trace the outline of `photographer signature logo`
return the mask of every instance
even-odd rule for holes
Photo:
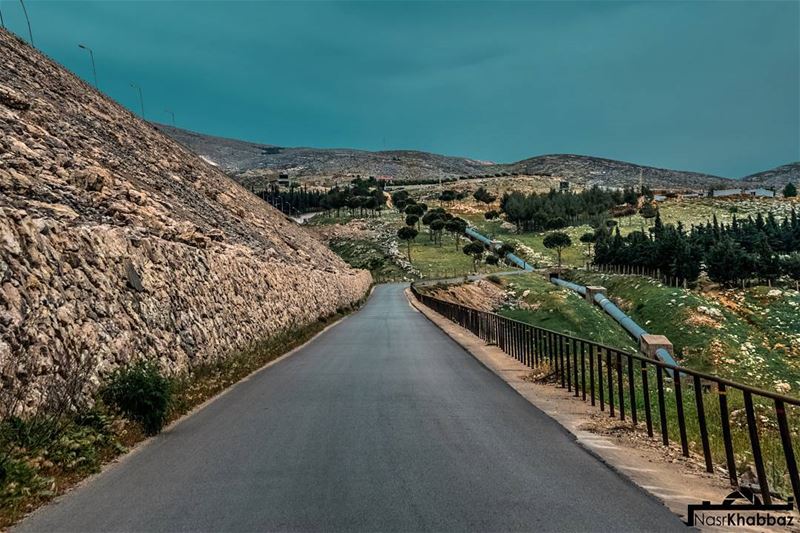
[[[793,497],[788,497],[786,504],[766,504],[750,489],[746,487],[741,487],[728,495],[721,504],[713,504],[709,501],[705,501],[700,504],[689,504],[688,509],[688,525],[726,527],[790,527],[794,525],[794,517],[791,513],[794,507]]]

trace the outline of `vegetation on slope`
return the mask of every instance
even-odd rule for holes
[[[619,325],[598,307],[591,305],[575,292],[555,286],[539,273],[529,273],[510,277],[501,282],[516,295],[517,300],[514,304],[501,308],[498,313],[505,316],[564,334],[592,340],[601,344],[628,351],[636,350],[636,344]]]
[[[674,345],[677,358],[684,366],[726,377],[756,386],[787,392],[800,389],[800,329],[795,309],[800,305],[800,295],[795,291],[760,287],[746,291],[728,291],[717,293],[717,298],[694,291],[669,287],[649,278],[576,272],[571,276],[579,283],[606,286],[609,297],[638,323],[649,332],[666,335]]]

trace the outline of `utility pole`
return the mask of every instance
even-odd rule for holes
[[[92,49],[87,46],[83,44],[78,44],[79,48],[83,49],[88,51],[90,56],[93,74],[94,84],[96,89],[99,90],[97,80],[95,62]]]
[[[2,11],[0,8],[0,27],[2,27],[2,29],[5,29],[5,25],[2,13]]]
[[[29,34],[30,42],[31,46],[35,46],[34,43],[32,35],[31,26],[26,7],[23,0],[19,0],[23,10],[24,15],[26,19],[29,32]]]
[[[641,168],[640,167],[639,180],[639,194],[643,195],[643,172]]]
[[[168,109],[165,109],[166,114],[167,113],[171,116],[172,122],[172,126],[175,127],[176,125],[175,120],[175,116],[174,112]]]
[[[141,116],[144,121],[145,116],[143,101],[142,88],[137,85],[134,83],[130,83],[131,87],[137,90],[138,92],[140,104]]]

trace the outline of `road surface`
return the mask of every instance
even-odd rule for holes
[[[319,336],[296,354],[255,375],[57,502],[39,510],[19,525],[18,531],[274,531],[278,530],[455,531],[616,531],[685,529],[676,516],[586,452],[557,424],[526,401],[407,304],[401,284],[378,286],[367,305],[359,312]]]

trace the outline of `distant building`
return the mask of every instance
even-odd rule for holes
[[[289,186],[290,184],[290,180],[289,175],[285,173],[280,173],[278,179],[278,184],[280,185]]]
[[[668,196],[660,194],[656,194],[653,196],[653,200],[657,202],[662,202],[666,200]]]
[[[560,191],[568,191],[570,186],[568,181],[560,181],[559,187]]]
[[[740,195],[743,193],[741,187],[736,189],[712,190],[712,197],[726,197]]]
[[[379,182],[383,182],[387,184],[391,184],[395,177],[386,175],[380,175],[382,176],[377,176],[376,179]]]
[[[756,197],[769,198],[775,198],[775,192],[771,190],[762,188],[756,188],[754,189],[749,189],[744,191],[744,195],[745,194]]]

